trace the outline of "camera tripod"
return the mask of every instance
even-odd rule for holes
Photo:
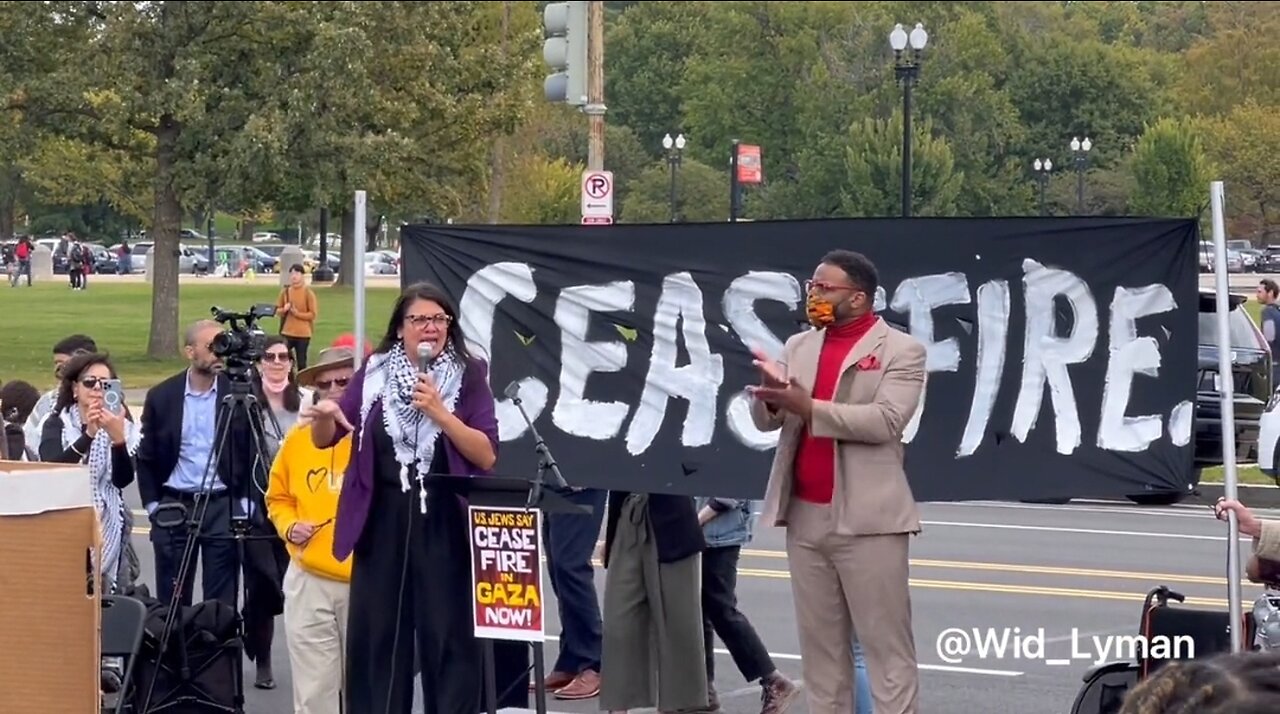
[[[276,535],[251,535],[251,515],[236,513],[237,502],[244,497],[251,508],[256,504],[251,491],[259,465],[269,465],[271,461],[266,441],[262,405],[254,391],[249,369],[234,369],[228,373],[229,393],[220,397],[212,452],[205,467],[200,493],[196,498],[194,510],[188,517],[185,507],[177,505],[183,514],[162,522],[157,513],[156,526],[176,529],[186,525],[186,539],[164,625],[157,647],[157,661],[144,697],[136,710],[139,714],[151,714],[175,707],[199,706],[210,711],[243,714],[245,698],[242,658],[246,633],[240,606],[241,575],[246,561],[246,541],[275,539]],[[231,540],[235,543],[230,604],[234,614],[234,664],[231,668],[233,687],[232,706],[227,706],[214,700],[214,696],[190,685],[193,673],[185,635],[179,635],[175,648],[177,667],[169,695],[153,706],[152,699],[168,658],[168,644],[184,608],[182,602],[186,583],[193,575],[194,557],[198,543],[215,540]],[[229,507],[230,535],[201,535],[211,499],[210,486],[223,463],[230,465],[232,475],[225,491],[234,503]],[[247,425],[250,444],[248,454],[235,453],[237,444],[232,432]],[[243,463],[249,464],[247,485],[234,476],[236,466]]]

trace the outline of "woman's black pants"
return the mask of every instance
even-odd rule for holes
[[[347,667],[345,714],[409,714],[412,706],[415,653],[420,661],[425,714],[473,714],[482,708],[482,653],[472,628],[469,545],[464,503],[446,490],[429,493],[427,514],[421,514],[417,483],[405,494],[398,486],[375,481],[375,494],[365,529],[353,552]]]

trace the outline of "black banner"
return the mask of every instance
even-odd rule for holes
[[[759,344],[776,356],[787,337],[804,328],[803,284],[829,249],[862,251],[879,266],[878,311],[890,324],[915,335],[927,345],[929,375],[922,408],[907,429],[907,467],[916,497],[921,501],[1115,496],[1188,488],[1192,480],[1192,440],[1197,368],[1198,228],[1194,220],[1113,218],[1006,218],[998,219],[876,219],[591,227],[413,225],[402,229],[403,282],[434,281],[457,299],[467,340],[489,361],[503,439],[498,472],[534,475],[539,461],[524,418],[503,392],[520,379],[520,398],[571,485],[712,496],[762,497],[777,435],[758,432],[750,420],[744,386],[758,382],[748,345]]]

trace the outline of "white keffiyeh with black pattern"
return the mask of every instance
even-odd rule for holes
[[[360,433],[361,445],[367,436],[367,417],[377,400],[383,401],[382,418],[388,435],[393,441],[399,469],[402,491],[410,491],[409,470],[416,462],[421,513],[426,513],[426,490],[423,482],[433,463],[437,439],[441,431],[441,426],[412,404],[414,388],[417,382],[418,368],[408,356],[402,343],[398,343],[386,353],[372,355],[368,360],[362,393],[360,423],[366,426]],[[454,350],[446,347],[429,367],[428,372],[447,410],[453,411],[460,392],[465,366]]]
[[[112,441],[105,429],[99,429],[82,461],[87,462],[93,491],[95,508],[101,527],[103,540],[102,559],[97,571],[105,578],[104,586],[109,590],[114,588],[120,567],[125,541],[131,535],[126,532],[126,505],[122,490],[112,482]],[[79,408],[74,405],[65,409],[59,414],[63,427],[61,436],[62,448],[67,449],[84,435],[84,427]],[[141,433],[134,423],[125,419],[125,441],[129,455],[135,455],[139,444]]]

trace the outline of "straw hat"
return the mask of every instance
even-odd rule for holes
[[[341,367],[353,367],[355,362],[353,349],[346,347],[333,347],[321,350],[318,361],[297,373],[297,381],[300,386],[313,387],[316,376],[322,372]]]

